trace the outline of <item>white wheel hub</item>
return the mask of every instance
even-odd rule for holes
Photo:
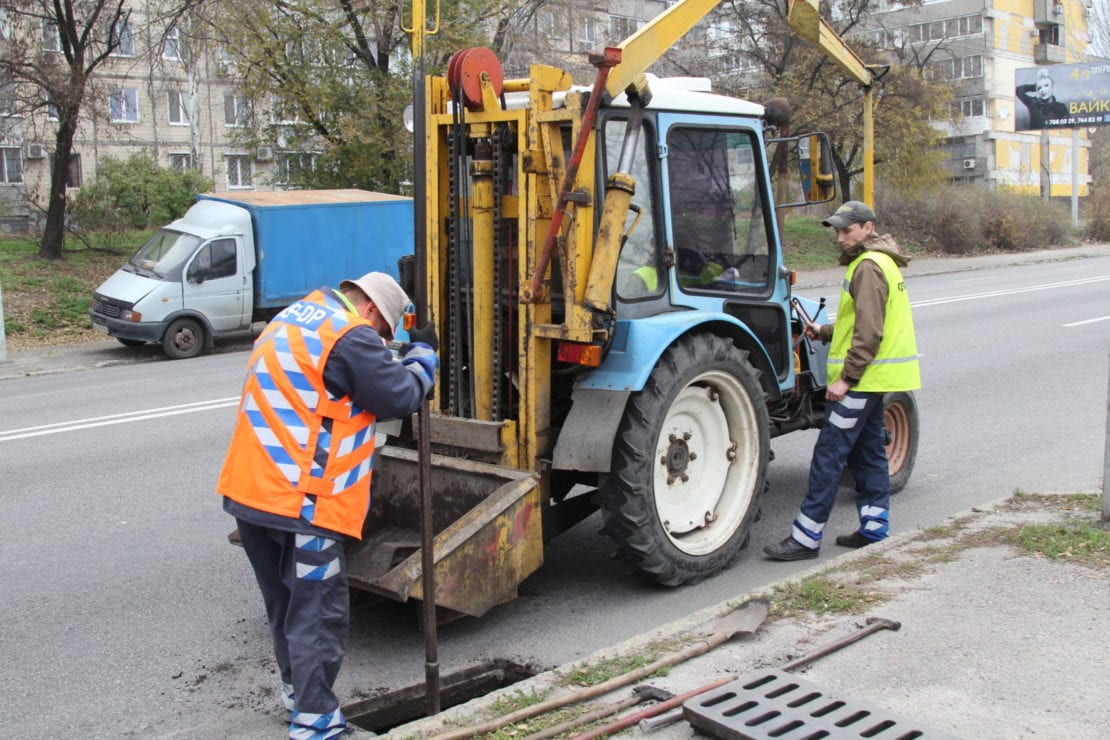
[[[680,549],[692,556],[714,551],[730,538],[747,513],[758,473],[759,445],[754,407],[738,381],[726,371],[714,370],[696,377],[677,394],[662,424],[655,451],[654,493],[657,512],[669,539]]]

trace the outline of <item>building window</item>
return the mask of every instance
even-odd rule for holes
[[[224,106],[225,110],[224,119],[225,125],[230,126],[239,126],[246,125],[250,119],[249,102],[246,97],[229,94],[224,95]]]
[[[619,42],[630,36],[638,30],[640,21],[635,18],[612,15],[609,18],[609,35],[611,40]]]
[[[59,110],[54,103],[47,103],[46,108],[46,117],[48,121],[55,122],[60,121],[60,115]]]
[[[311,153],[290,152],[288,153],[279,153],[276,158],[275,165],[274,182],[279,185],[298,184],[304,184],[315,169],[316,155]]]
[[[583,44],[592,45],[597,41],[597,19],[591,15],[587,15],[580,20],[579,29],[580,27],[579,36],[580,40]]]
[[[82,174],[81,157],[80,153],[73,152],[70,157],[69,166],[67,173],[67,180],[66,184],[67,188],[80,188],[82,184]]]
[[[907,32],[910,42],[919,43],[979,34],[983,33],[983,20],[981,14],[972,15],[908,25]]]
[[[252,164],[250,158],[246,155],[226,155],[227,184],[229,189],[244,189],[253,187],[252,168]]]
[[[17,88],[15,84],[0,84],[0,117],[15,117],[20,115],[20,108],[17,96]]]
[[[42,31],[42,47],[44,51],[53,52],[58,52],[62,51],[61,38],[57,24],[47,20],[43,20]]]
[[[171,153],[169,156],[170,168],[176,171],[183,172],[192,169],[192,155],[188,153]]]
[[[974,55],[967,57],[940,60],[930,64],[930,74],[933,80],[955,80],[982,77],[982,55]]]
[[[0,183],[15,184],[23,182],[22,158],[21,148],[16,147],[4,147],[0,149]]]
[[[547,37],[554,37],[558,35],[558,31],[555,14],[549,10],[542,10],[537,17],[537,29],[540,35]]]
[[[118,27],[114,27],[110,30],[109,39],[109,44],[114,47],[112,52],[112,56],[129,57],[134,56],[134,43],[132,30],[128,22],[124,22]]]
[[[169,60],[175,60],[179,61],[184,59],[184,43],[180,29],[176,27],[168,28],[165,38],[163,52],[163,58]]]
[[[1038,43],[1043,44],[1060,45],[1060,26],[1055,24],[1038,29]]]
[[[109,91],[109,105],[110,121],[117,123],[139,123],[138,102],[138,92],[136,88],[120,88]]]
[[[982,96],[975,96],[977,97],[962,98],[955,100],[952,105],[954,115],[964,117],[984,116],[985,112],[985,102]]]
[[[171,125],[189,125],[191,118],[190,114],[191,104],[191,97],[188,93],[177,91],[170,91],[167,93],[168,101],[168,120]]]

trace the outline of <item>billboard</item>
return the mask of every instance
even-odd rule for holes
[[[1110,124],[1110,63],[1057,65],[1017,69],[1015,73],[1015,130],[1032,130],[1085,127]]]

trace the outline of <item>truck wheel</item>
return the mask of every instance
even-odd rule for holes
[[[140,340],[117,337],[117,341],[122,345],[126,347],[137,347],[142,346],[146,344],[146,340]]]
[[[204,331],[200,323],[194,319],[188,318],[180,318],[172,321],[162,338],[162,347],[166,355],[172,359],[185,359],[197,356],[204,347]]]
[[[908,484],[916,459],[919,436],[919,414],[914,394],[910,392],[891,392],[884,395],[884,428],[887,441],[886,450],[889,466],[890,488],[892,494],[900,491]]]
[[[745,543],[759,507],[769,451],[768,419],[762,388],[745,352],[736,348],[730,340],[705,333],[683,337],[664,353],[641,392],[631,396],[619,429],[610,473],[601,494],[605,531],[617,545],[619,555],[645,576],[670,587],[698,581],[729,565]]]

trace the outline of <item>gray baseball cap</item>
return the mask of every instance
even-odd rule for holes
[[[832,216],[821,222],[824,227],[844,228],[854,223],[875,222],[877,218],[875,212],[865,203],[858,201],[848,201],[839,206]]]

